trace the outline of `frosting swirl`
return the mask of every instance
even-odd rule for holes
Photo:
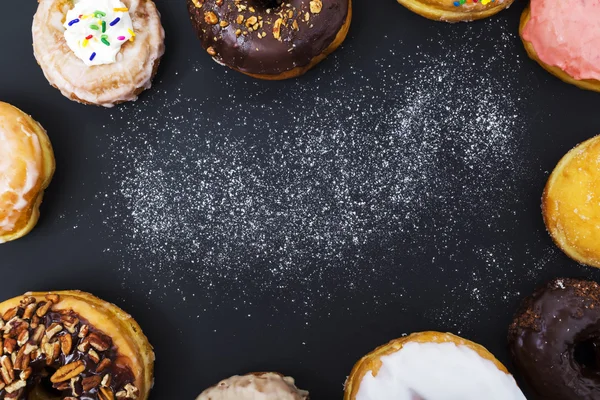
[[[119,0],[80,0],[75,2],[74,8],[68,11],[63,25],[65,29],[64,36],[67,44],[74,54],[88,66],[110,64],[115,63],[122,45],[129,40],[133,41],[135,37],[132,21],[127,7]]]

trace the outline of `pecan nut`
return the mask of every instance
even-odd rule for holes
[[[83,361],[80,360],[75,362],[70,363],[58,369],[50,379],[52,383],[59,383],[67,381],[78,376],[85,371],[85,365]]]

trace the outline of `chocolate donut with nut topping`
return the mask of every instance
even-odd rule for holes
[[[537,290],[523,301],[509,329],[508,340],[513,359],[518,368],[540,399],[551,400],[596,400],[600,398],[600,285],[592,281],[562,278],[553,280]]]
[[[347,35],[351,23],[352,11],[351,0],[188,0],[188,8],[192,23],[205,49],[214,60],[235,70],[260,79],[279,80],[300,76],[317,64],[341,45]]]
[[[141,329],[132,317],[116,306],[89,294],[77,291],[63,291],[43,293],[31,293],[0,303],[0,329],[2,333],[0,363],[0,399],[9,400],[31,399],[41,400],[70,399],[93,400],[123,400],[127,399],[146,400],[153,382],[154,353]]]

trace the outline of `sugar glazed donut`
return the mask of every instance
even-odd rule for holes
[[[52,178],[55,170],[55,158],[49,138],[42,126],[25,113],[9,104],[0,101],[0,244],[22,237],[31,231],[37,223],[40,214],[39,209],[44,193]]]
[[[600,135],[579,145],[567,153],[560,161],[549,178],[542,199],[542,208],[544,221],[549,232],[556,244],[569,256],[580,263],[600,268]]]
[[[516,366],[541,399],[552,400],[596,400],[600,398],[599,352],[600,338],[600,287],[596,282],[574,279],[555,279],[537,290],[523,301],[510,326],[508,336],[510,350]]]
[[[398,2],[415,13],[432,20],[447,22],[466,22],[486,18],[496,14],[511,5],[514,0],[398,0]]]
[[[515,381],[502,364],[482,346],[448,333],[432,332],[420,332],[398,339],[378,348],[360,360],[354,367],[346,383],[344,400],[445,400],[449,399],[472,400],[526,400]]]
[[[321,61],[341,45],[348,33],[352,16],[351,0],[247,0],[188,0],[188,8],[192,23],[205,49],[214,60],[242,73],[261,79],[278,80],[296,77],[303,74]]]
[[[558,2],[546,0],[532,0],[530,6],[526,8],[522,14],[520,26],[520,34],[528,55],[545,69],[563,81],[587,90],[600,91],[600,50],[589,43],[597,43],[600,39],[600,31],[597,25],[600,14],[600,4],[596,1]]]
[[[136,100],[138,95],[150,86],[164,52],[164,32],[160,19],[160,15],[153,0],[39,0],[38,8],[34,17],[32,29],[34,53],[36,59],[49,83],[60,90],[69,99],[83,103],[111,107],[119,103]]]
[[[21,399],[38,400],[74,399],[99,400],[131,399],[146,400],[153,382],[154,353],[141,329],[132,317],[116,306],[89,294],[77,291],[60,291],[62,292],[31,293],[0,303],[0,326],[3,334],[2,351],[0,358],[0,399],[13,400]]]
[[[290,377],[286,377],[277,373],[267,372],[265,373],[253,373],[242,376],[234,376],[219,382],[219,384],[204,391],[196,400],[256,400],[260,399],[269,400],[308,400],[308,392],[298,389],[295,384],[294,379]]]

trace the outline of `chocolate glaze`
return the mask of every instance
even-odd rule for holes
[[[274,2],[262,0],[188,0],[188,9],[191,19],[203,46],[216,61],[243,72],[251,74],[277,75],[295,68],[307,66],[313,58],[324,52],[332,43],[347,19],[350,0],[322,0],[322,9],[318,14],[310,11],[310,0],[289,0],[272,8]],[[247,20],[253,16],[262,18],[262,27],[256,31],[247,28]],[[286,16],[281,29],[280,41],[273,35],[273,27],[282,15]],[[236,21],[239,15],[244,15],[244,21],[241,25]],[[209,18],[212,12],[219,21]],[[290,19],[288,12],[293,12]],[[306,22],[307,12],[309,17]]]
[[[598,344],[600,344],[600,286],[595,282],[573,279],[555,279],[524,300],[509,329],[508,339],[513,360],[527,381],[540,397],[549,400],[600,400],[600,353]],[[582,363],[581,356],[587,361]]]
[[[72,311],[50,311],[39,321],[47,328],[54,323],[61,323],[66,316],[79,318],[78,328],[72,335],[65,328],[54,337],[71,335],[73,344],[71,353],[66,356],[62,354],[49,366],[46,365],[46,358],[43,354],[36,359],[31,361],[29,365],[32,369],[32,373],[20,398],[25,400],[31,391],[39,385],[50,385],[49,380],[50,376],[62,366],[82,359],[86,366],[86,370],[80,375],[80,379],[77,385],[78,390],[82,393],[78,398],[82,400],[97,400],[100,386],[94,388],[87,392],[83,391],[81,382],[85,378],[96,375],[103,376],[111,373],[111,382],[109,386],[114,393],[123,389],[126,384],[135,382],[134,374],[127,365],[120,364],[118,350],[113,344],[110,349],[103,352],[97,351],[100,360],[97,364],[92,360],[87,352],[83,353],[76,348],[84,339],[78,337],[79,329],[82,325],[88,325],[90,333],[96,333],[112,344],[112,339],[96,328],[83,318]],[[95,372],[97,365],[107,358],[113,362],[100,373]],[[57,390],[54,384],[55,392],[60,393],[59,398],[72,397],[72,390]],[[4,399],[7,394],[3,389],[0,393],[0,399]],[[20,318],[24,314],[21,308],[17,314]],[[34,329],[29,328],[30,335]]]

